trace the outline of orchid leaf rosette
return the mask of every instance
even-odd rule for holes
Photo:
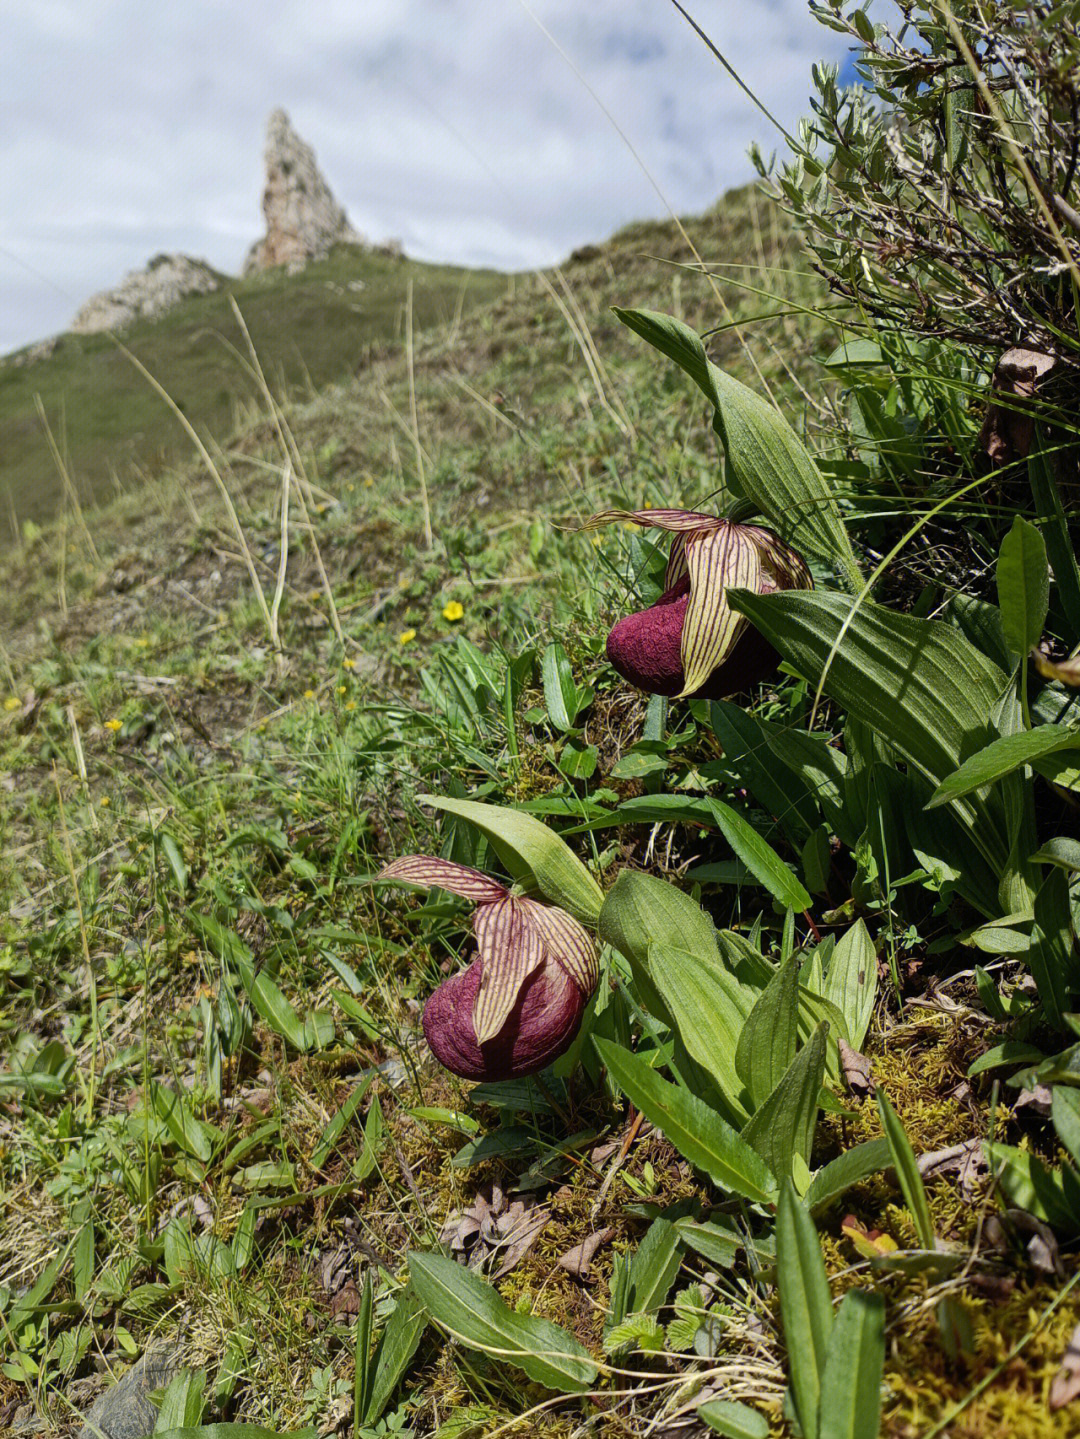
[[[586,929],[564,910],[515,893],[476,869],[441,858],[406,855],[383,868],[378,879],[443,890],[475,903],[472,924],[477,953],[466,969],[442,982],[429,999],[423,1013],[423,1030],[434,1055],[447,1069],[467,1079],[500,1080],[531,1074],[546,1067],[571,1046],[599,977],[597,949]]]
[[[675,509],[651,509],[638,511],[606,510],[587,520],[584,529],[594,529],[620,520],[673,533],[661,597],[654,605],[622,617],[607,638],[607,657],[623,677],[642,690],[658,695],[718,699],[746,688],[775,672],[780,656],[767,640],[727,603],[727,588],[743,588],[761,594],[814,587],[805,559],[766,527],[698,512]]]

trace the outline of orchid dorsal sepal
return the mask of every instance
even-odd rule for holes
[[[765,578],[771,587],[786,588],[807,587],[812,583],[804,560],[767,529],[700,512],[671,509],[650,509],[637,511],[607,510],[591,517],[582,528],[589,529],[620,520],[669,531],[674,535],[665,576],[665,591],[688,578],[690,592],[680,644],[684,681],[679,696],[694,694],[730,653],[747,622],[728,605],[726,594],[728,587],[760,590]]]
[[[589,998],[597,984],[599,972],[595,945],[583,927],[567,912],[515,892],[476,869],[451,861],[430,856],[404,856],[388,864],[376,878],[426,888],[439,888],[476,903],[472,924],[482,968],[472,1014],[476,1040],[481,1045],[500,1034],[529,976],[549,959]]]

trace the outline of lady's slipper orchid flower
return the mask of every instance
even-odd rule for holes
[[[466,969],[446,980],[430,997],[423,1013],[423,1030],[434,1055],[446,1068],[467,1079],[501,1080],[538,1072],[569,1048],[579,1028],[585,1005],[597,986],[599,970],[595,945],[581,925],[563,910],[512,893],[499,882],[470,867],[435,857],[405,856],[383,868],[378,878],[425,887],[436,887],[477,903],[472,920],[478,953]]]
[[[621,520],[674,533],[661,598],[650,608],[626,616],[614,626],[607,640],[607,657],[626,680],[651,693],[677,697],[723,698],[769,675],[780,661],[773,647],[727,604],[727,587],[746,588],[763,594],[795,588],[812,588],[812,578],[804,559],[768,529],[702,513],[671,509],[651,509],[638,511],[607,510],[590,518],[583,528],[590,529]]]

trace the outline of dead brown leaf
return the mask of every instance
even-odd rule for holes
[[[557,1263],[575,1277],[585,1279],[591,1262],[599,1248],[610,1242],[616,1232],[614,1228],[608,1227],[595,1231],[558,1258]]]
[[[1078,1324],[1072,1334],[1062,1359],[1062,1363],[1051,1384],[1049,1396],[1049,1407],[1051,1411],[1057,1411],[1073,1401],[1080,1393],[1080,1324]]]
[[[850,1092],[859,1099],[864,1099],[872,1093],[874,1087],[871,1075],[871,1065],[869,1059],[850,1045],[841,1035],[838,1039],[838,1045],[842,1076]]]

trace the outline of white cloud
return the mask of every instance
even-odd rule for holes
[[[79,303],[161,249],[187,249],[233,271],[260,230],[261,148],[265,117],[278,104],[288,109],[358,229],[376,239],[397,235],[419,257],[522,268],[559,259],[574,245],[601,238],[631,219],[665,212],[656,192],[600,108],[520,3],[509,0],[263,0],[176,0],[166,7],[133,0],[41,0],[9,9],[0,57],[0,351],[64,327]],[[537,16],[563,47],[634,144],[671,205],[682,213],[700,210],[750,174],[745,147],[755,138],[771,146],[775,135],[666,0],[529,0]],[[806,108],[811,60],[836,53],[836,37],[816,24],[801,0],[697,0],[698,20],[779,119],[790,126]]]

